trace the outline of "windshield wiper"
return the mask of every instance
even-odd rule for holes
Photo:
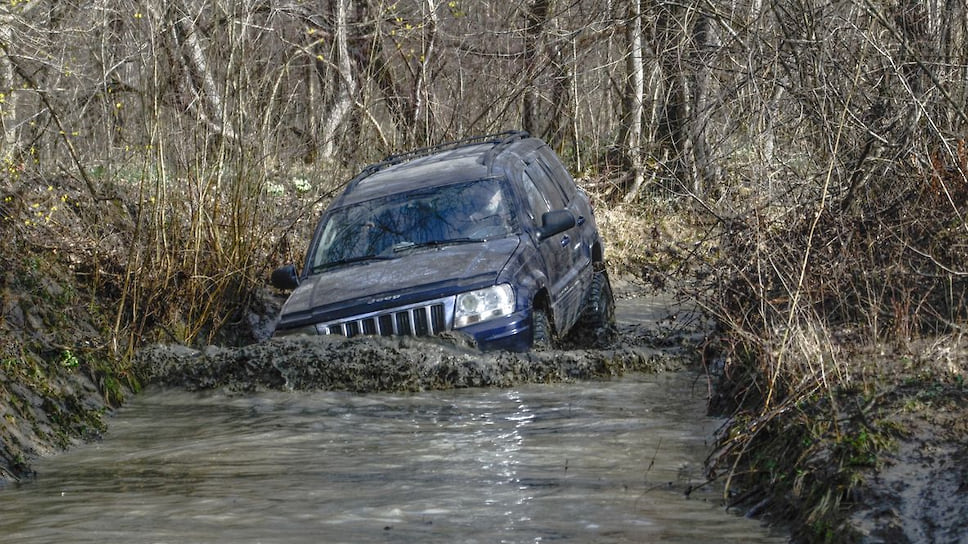
[[[472,243],[481,243],[485,241],[485,239],[464,237],[465,238],[455,238],[444,240],[437,240],[418,243],[408,241],[399,243],[393,246],[394,253],[429,247],[439,247]]]
[[[390,260],[394,257],[383,255],[367,255],[365,256],[355,257],[334,261],[324,263],[314,266],[311,270],[312,273],[317,273],[329,268],[351,264],[359,263],[376,260]]]

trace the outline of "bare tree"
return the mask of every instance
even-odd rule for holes
[[[522,124],[524,129],[535,134],[542,133],[539,124],[539,112],[540,92],[535,81],[537,72],[541,71],[543,60],[540,54],[541,44],[550,9],[551,0],[534,0],[526,16],[525,39],[523,62],[527,81],[523,96]]]
[[[643,128],[645,80],[644,72],[642,7],[640,0],[631,0],[629,5],[626,23],[626,40],[628,51],[626,55],[626,68],[628,75],[627,88],[623,96],[623,122],[621,127],[622,145],[628,157],[631,185],[623,199],[628,202],[637,198],[645,177],[643,159]]]
[[[321,129],[322,157],[329,159],[333,158],[337,151],[338,131],[345,121],[352,108],[357,88],[349,52],[349,37],[348,0],[333,0],[332,11],[334,45],[333,46],[333,55],[335,59],[335,71],[332,85],[333,91],[331,96],[324,98],[326,109],[320,113],[323,120]],[[323,68],[317,64],[321,78],[326,74]]]
[[[28,34],[31,26],[29,21],[43,5],[42,0],[32,0],[27,2],[0,5],[0,125],[3,135],[0,145],[0,159],[9,164],[22,148],[22,137],[21,125],[29,115],[20,110],[24,103],[23,79],[17,74],[17,57],[28,53],[17,49],[25,44],[20,41],[37,38]]]
[[[170,0],[160,3],[147,2],[146,6],[156,24],[165,34],[169,57],[172,61],[172,79],[180,105],[184,110],[190,112],[214,133],[233,141],[239,137],[236,130],[226,119],[224,98],[217,82],[218,77],[209,60],[209,52],[204,44],[207,40],[202,27],[204,12],[201,6],[195,6],[183,0]]]
[[[9,55],[13,42],[13,33],[14,17],[9,8],[5,4],[0,10],[0,125],[3,131],[2,148],[0,152],[0,159],[6,162],[11,161],[20,146],[19,133],[17,125],[17,104],[19,92],[15,91],[16,81],[14,67]]]

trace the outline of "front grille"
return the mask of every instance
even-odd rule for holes
[[[453,321],[454,297],[446,299],[371,313],[331,322],[318,324],[316,327],[320,334],[336,334],[348,337],[363,335],[398,336],[430,336],[450,329]]]

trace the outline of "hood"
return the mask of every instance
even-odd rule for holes
[[[339,310],[371,304],[373,311],[384,308],[451,294],[468,289],[493,284],[520,242],[517,236],[483,242],[421,248],[402,253],[392,260],[378,260],[362,262],[328,270],[308,277],[292,293],[282,309],[282,316],[301,321],[318,312],[331,315],[314,315],[312,321],[340,319]]]

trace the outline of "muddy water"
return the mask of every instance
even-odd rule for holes
[[[701,388],[689,372],[631,376],[604,382],[524,386],[511,389],[469,389],[409,394],[357,394],[334,392],[270,392],[251,395],[152,391],[139,397],[112,420],[107,439],[37,463],[38,479],[0,491],[0,533],[4,542],[535,542],[567,539],[578,542],[783,542],[753,521],[725,512],[719,505],[719,489],[702,485],[701,463],[717,421],[702,416]]]
[[[786,538],[720,507],[721,488],[703,483],[702,463],[718,421],[704,417],[706,383],[687,370],[655,374],[627,373],[620,378],[533,385],[563,376],[612,375],[618,355],[558,354],[495,361],[426,346],[321,347],[310,358],[293,356],[306,353],[306,346],[269,346],[270,362],[260,350],[197,355],[161,350],[149,364],[176,369],[167,374],[175,388],[148,390],[112,417],[105,439],[35,463],[37,479],[0,490],[0,541],[5,543],[366,542],[683,542],[786,542]],[[650,352],[667,353],[692,320],[668,298],[644,297],[619,303],[618,314],[626,348],[644,342],[631,358],[644,361]],[[488,388],[448,388],[403,394],[380,388],[437,388],[444,374],[454,385],[480,383],[506,384]],[[334,353],[348,362],[323,367],[299,379],[293,374]],[[223,384],[213,379],[239,366],[257,369]],[[261,368],[269,367],[287,379],[276,384]],[[320,377],[345,371],[345,381],[321,381]],[[360,369],[379,370],[375,385]],[[589,364],[596,356],[613,366]],[[384,377],[398,371],[400,384]]]

